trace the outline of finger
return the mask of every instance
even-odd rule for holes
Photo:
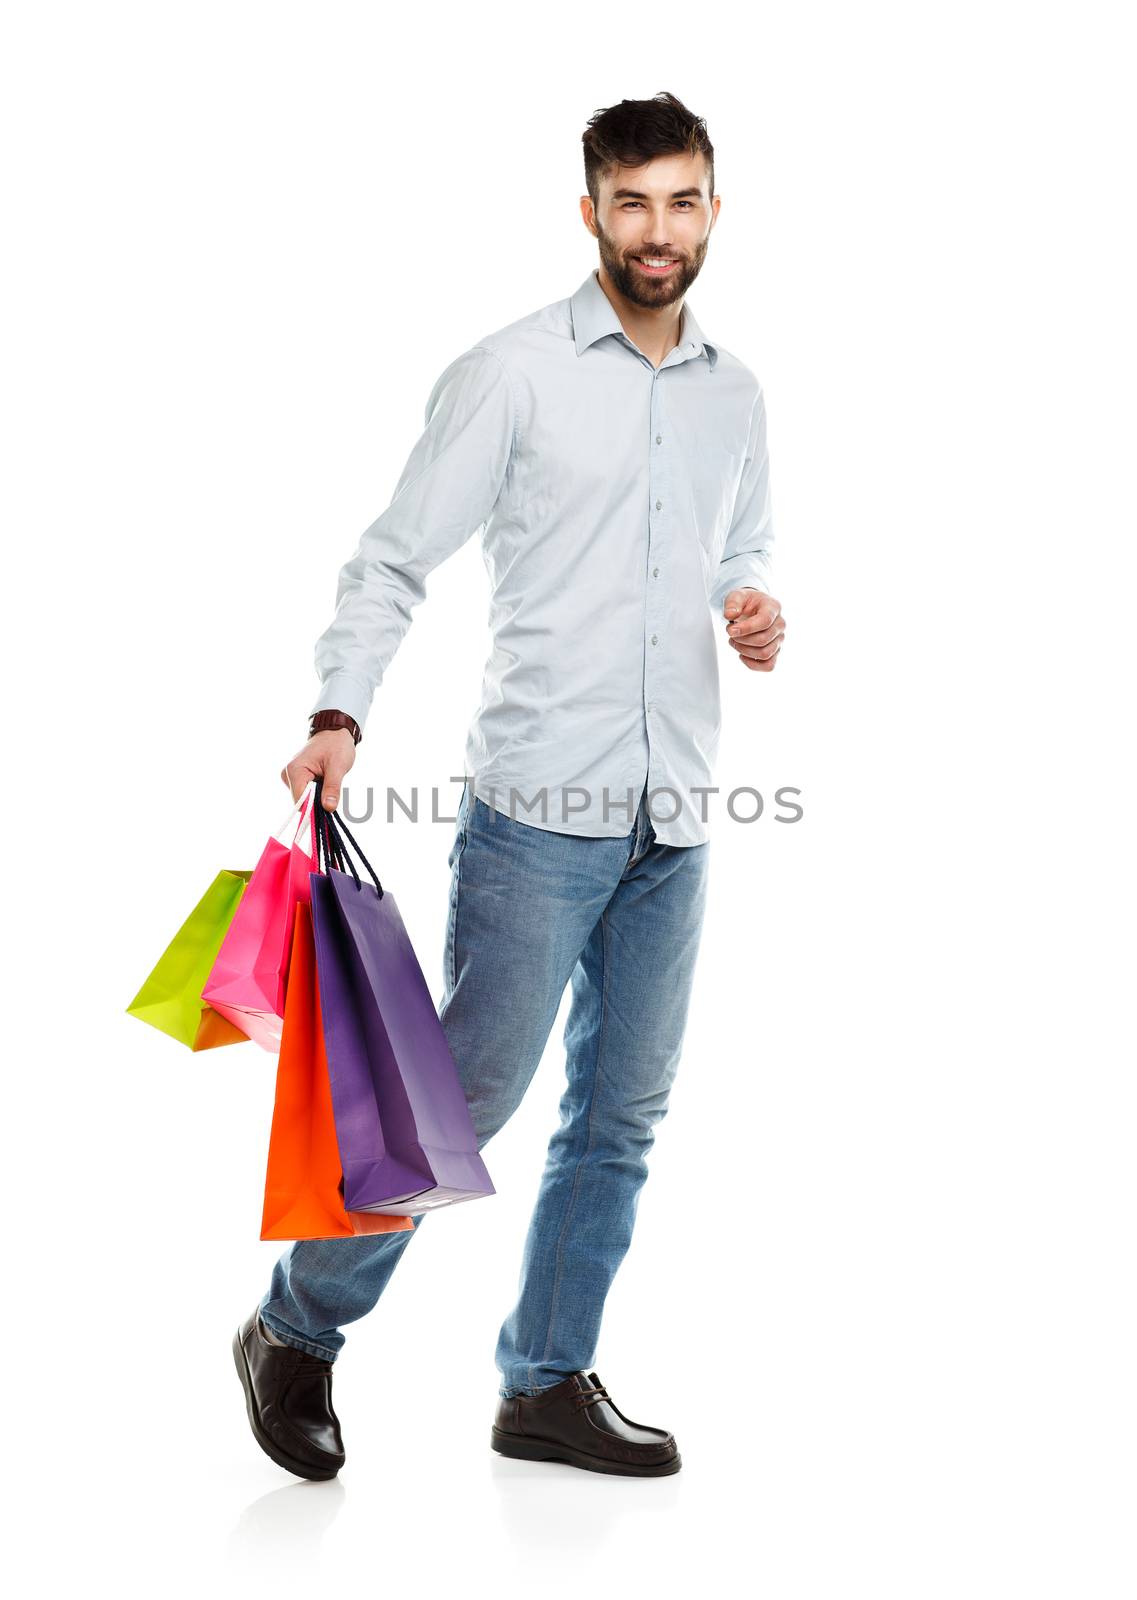
[[[727,623],[753,615],[761,607],[777,607],[778,603],[763,591],[752,588],[744,588],[732,591],[726,596],[723,606],[723,615]]]
[[[744,636],[773,627],[781,617],[780,607],[777,602],[763,596],[761,605],[728,623],[727,632],[729,637]]]
[[[730,592],[725,598],[723,607],[724,615],[728,620],[745,613],[748,603],[756,597],[758,591],[746,590],[736,590]]]
[[[779,645],[785,635],[785,629],[777,625],[773,627],[769,627],[760,634],[751,634],[746,638],[731,638],[728,642],[732,650],[767,650],[772,645]]]
[[[779,657],[780,647],[767,659],[754,655],[744,654],[740,656],[742,665],[749,670],[767,672],[773,670]]]
[[[736,634],[733,629],[728,632],[728,641],[732,644],[741,642],[751,646],[767,644],[784,635],[784,623],[781,618],[777,618],[766,627],[740,631]]]
[[[289,787],[293,801],[298,801],[309,781],[317,775],[307,764],[292,760],[286,767],[282,773],[282,777]]]
[[[770,660],[779,653],[781,646],[781,640],[760,648],[752,647],[735,647],[739,655],[745,660]]]
[[[741,640],[732,637],[731,644],[731,650],[735,650],[742,656],[769,656],[772,652],[782,648],[782,635],[776,634],[771,638],[760,643],[752,638]]]
[[[349,769],[347,765],[337,761],[329,761],[324,773],[322,792],[324,808],[329,811],[335,811],[340,797],[340,791],[343,779]]]

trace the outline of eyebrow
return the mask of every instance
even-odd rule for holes
[[[611,199],[629,198],[644,199],[650,198],[644,192],[626,188],[614,190]],[[673,192],[670,198],[674,199],[686,197],[702,197],[702,190],[697,187],[689,187]]]

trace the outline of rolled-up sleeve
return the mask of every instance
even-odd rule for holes
[[[727,595],[735,588],[751,587],[768,594],[773,536],[770,499],[766,417],[764,397],[759,389],[751,416],[747,453],[730,526],[724,544],[716,579],[709,593],[710,606],[720,615]]]
[[[322,684],[312,710],[333,708],[346,712],[363,728],[376,689],[410,626],[414,607],[425,598],[427,575],[485,525],[494,509],[509,467],[516,427],[512,385],[500,357],[484,346],[475,346],[453,361],[438,378],[426,403],[425,428],[411,451],[388,508],[364,531],[354,554],[339,572],[334,620],[317,642],[314,661]]]

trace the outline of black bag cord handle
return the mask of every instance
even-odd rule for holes
[[[337,841],[330,840],[325,823],[326,814],[320,800],[321,784],[317,778],[313,806],[313,819],[317,852],[316,865],[319,872],[326,873],[332,865],[344,871],[343,857]]]
[[[317,778],[312,810],[312,818],[316,849],[316,871],[322,874],[327,870],[326,842],[320,820],[320,792],[319,781]]]
[[[384,891],[376,873],[343,818],[336,813],[325,809],[322,802],[322,778],[316,778],[315,800],[318,837],[322,837],[325,855],[341,872],[346,864],[357,886],[361,888],[361,879],[344,842],[344,835],[350,843],[375,885],[379,898],[383,897]]]
[[[322,780],[317,777],[313,805],[313,816],[315,829],[317,850],[317,871],[326,874],[332,866],[342,871],[351,866],[349,862],[345,864],[345,858],[338,839],[331,837],[327,824],[328,814],[322,804]]]
[[[361,881],[357,868],[344,849],[331,813],[325,811],[321,820],[326,831],[330,846],[332,863],[339,871],[349,870],[357,889],[361,887]]]
[[[327,871],[325,849],[325,841],[318,813],[319,802],[318,798],[314,801],[313,814],[313,822],[316,846],[316,872],[323,874]]]
[[[349,840],[356,854],[374,883],[379,898],[383,897],[385,891],[374,869],[341,816],[334,812],[328,812],[326,816],[330,832],[335,839],[338,847],[354,873],[350,857],[343,842],[343,835]],[[360,880],[356,877],[357,885]]]

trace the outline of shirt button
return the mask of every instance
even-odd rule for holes
[[[657,434],[655,440],[656,443],[659,444],[662,442],[662,436]]]
[[[657,578],[659,574],[659,570],[658,567],[653,568],[653,577]]]
[[[653,646],[657,644],[657,635],[653,634],[651,637],[651,642]]]
[[[662,508],[662,501],[657,499],[655,503],[655,507],[657,510]]]

